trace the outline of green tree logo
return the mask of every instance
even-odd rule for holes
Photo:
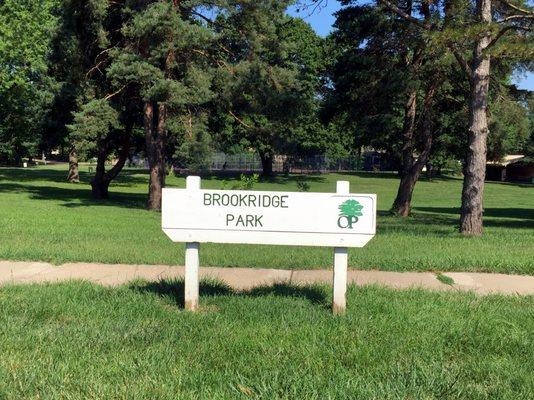
[[[362,211],[363,207],[358,201],[351,199],[345,201],[338,207],[340,211],[338,222],[338,226],[341,228],[345,228],[352,229],[354,224],[358,222],[358,217],[363,215]]]

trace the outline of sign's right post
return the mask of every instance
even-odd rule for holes
[[[333,277],[333,297],[332,310],[334,314],[344,314],[346,310],[346,298],[347,278],[348,256],[348,247],[334,247],[334,254]],[[350,193],[350,183],[347,181],[337,181],[336,192],[338,194],[342,194],[346,195]]]

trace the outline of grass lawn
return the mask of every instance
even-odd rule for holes
[[[0,259],[23,260],[40,260],[53,262],[88,261],[112,263],[179,264],[184,263],[184,245],[171,243],[160,230],[160,214],[144,210],[148,176],[139,170],[126,170],[112,187],[110,201],[93,201],[90,196],[88,166],[82,166],[82,183],[77,185],[65,183],[66,165],[26,169],[0,168]],[[461,180],[452,178],[418,182],[414,196],[413,216],[403,220],[387,213],[396,192],[398,181],[392,174],[363,174],[347,175],[336,174],[304,176],[312,191],[334,192],[336,180],[349,180],[353,192],[378,193],[379,211],[377,236],[364,248],[350,250],[349,266],[360,269],[458,271],[485,271],[534,275],[534,185],[487,183],[485,194],[485,235],[481,238],[464,238],[457,233],[461,187]],[[288,268],[328,268],[331,264],[332,250],[326,248],[257,246],[208,244],[202,246],[201,265]],[[267,190],[296,191],[298,176],[281,177],[257,184],[254,189]],[[223,178],[210,176],[203,179],[203,188],[221,188]],[[168,186],[185,187],[184,178],[169,177]]]
[[[237,294],[214,282],[201,285],[201,313],[192,313],[181,311],[183,286],[180,282],[138,283],[111,289],[85,283],[72,282],[52,285],[8,286],[0,289],[0,398],[79,399],[235,399],[244,398],[281,399],[530,399],[534,390],[534,297],[478,297],[470,294],[425,292],[421,290],[395,291],[373,287],[349,287],[347,316],[333,317],[328,310],[329,290],[325,286],[304,287],[276,286]]]

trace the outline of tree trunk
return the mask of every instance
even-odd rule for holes
[[[412,90],[408,95],[408,99],[405,105],[405,113],[402,136],[403,144],[401,156],[402,164],[399,172],[400,180],[398,191],[391,210],[394,214],[405,217],[409,215],[411,206],[411,199],[413,191],[417,178],[413,170],[413,135],[415,127],[417,96],[416,90]]]
[[[405,114],[403,126],[402,137],[403,145],[401,153],[402,164],[400,173],[401,177],[405,174],[409,172],[413,164],[413,136],[415,128],[415,124],[417,103],[417,92],[413,90],[408,94],[408,99],[405,105]]]
[[[130,147],[130,142],[133,128],[133,124],[128,124],[123,137],[121,147],[119,151],[119,156],[117,162],[109,171],[105,172],[105,163],[107,156],[107,149],[105,145],[101,144],[102,147],[99,151],[99,155],[97,161],[97,166],[95,175],[91,182],[92,192],[93,198],[102,199],[108,198],[109,192],[109,185],[118,175],[123,168],[129,155]]]
[[[144,120],[146,147],[150,175],[149,180],[149,189],[147,205],[147,210],[161,211],[162,190],[165,185],[166,172],[165,157],[166,125],[167,110],[165,105],[147,101],[144,106]],[[172,79],[172,68],[175,58],[172,46],[168,46],[171,48],[167,53],[164,66],[164,75],[166,79]],[[173,0],[174,11],[179,12],[179,6],[182,0]],[[171,34],[167,39],[167,43],[173,43],[174,39]]]
[[[165,123],[166,110],[164,105],[159,105],[157,113],[153,102],[146,102],[144,106],[144,121],[146,148],[150,174],[149,181],[149,189],[147,205],[147,209],[161,211],[162,188],[164,187],[166,173],[165,169],[164,150]]]
[[[491,41],[491,37],[488,25],[488,32],[476,41],[473,53],[473,61],[471,78],[470,109],[470,126],[468,136],[468,148],[464,168],[464,175],[460,224],[460,232],[465,235],[474,236],[483,234],[483,195],[486,166],[487,138],[488,132],[487,110],[490,72],[490,56],[484,52]],[[491,22],[491,0],[477,0],[477,12],[480,22],[488,24]]]
[[[426,164],[426,175],[428,180],[431,181],[433,180],[434,176],[434,169],[432,163],[428,162]]]
[[[103,143],[99,142],[97,146],[98,146],[98,152],[96,169],[94,177],[91,181],[92,193],[93,198],[99,199],[103,199],[108,197],[108,190],[110,182],[105,180],[105,163],[107,156],[107,151],[106,147]]]
[[[417,104],[417,88],[412,88],[408,94],[408,98],[404,107],[404,117],[402,135],[401,166],[399,171],[400,181],[397,195],[392,206],[391,211],[396,214],[405,217],[409,215],[411,206],[411,200],[416,181],[419,177],[420,171],[416,172],[414,168],[414,134],[416,122]],[[404,59],[404,67],[411,70],[412,73],[416,74],[421,66],[424,58],[425,43],[421,43],[416,47],[411,58],[407,47],[403,59]],[[408,15],[412,14],[413,1],[407,0],[405,10]]]
[[[262,166],[262,176],[267,177],[271,177],[273,174],[273,155],[268,153],[260,152],[259,153],[260,157]]]
[[[107,199],[109,196],[109,185],[112,182],[104,178],[101,179],[97,180],[93,179],[91,182],[92,192],[92,197],[96,199]]]
[[[410,170],[410,172],[401,177],[397,195],[395,200],[393,204],[392,211],[396,214],[403,217],[407,217],[410,213],[411,209],[411,201],[416,182],[419,176],[416,170]]]
[[[428,161],[432,147],[433,139],[433,117],[432,108],[433,100],[439,84],[439,80],[435,79],[428,89],[425,95],[423,110],[423,124],[421,134],[423,141],[423,146],[417,161],[413,162],[413,144],[405,147],[410,150],[409,159],[410,167],[403,169],[397,194],[392,207],[392,212],[402,217],[406,217],[410,214],[412,197],[415,186],[421,174],[423,168]],[[402,155],[407,158],[409,155]],[[413,143],[413,138],[411,138],[411,142]]]
[[[80,182],[79,175],[78,162],[78,158],[76,150],[73,147],[69,153],[69,168],[67,180],[71,183],[78,183]]]

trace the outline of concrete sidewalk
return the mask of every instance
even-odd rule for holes
[[[115,286],[137,279],[155,281],[163,279],[184,277],[184,266],[107,264],[89,263],[70,263],[58,266],[40,262],[24,262],[0,261],[0,284],[22,284],[52,282],[71,280],[85,280],[104,285]],[[359,285],[376,284],[397,289],[416,287],[432,290],[452,290],[471,291],[481,294],[497,293],[511,295],[534,295],[534,276],[496,274],[486,273],[443,273],[454,280],[452,287],[439,281],[436,274],[429,272],[401,272],[348,270],[348,282]],[[205,267],[200,270],[201,278],[215,278],[225,282],[236,290],[245,290],[262,285],[269,285],[282,282],[295,284],[332,283],[332,270],[293,270],[238,268],[211,268]]]

